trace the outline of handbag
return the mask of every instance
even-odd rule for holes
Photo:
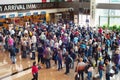
[[[110,69],[110,75],[112,78],[115,72],[113,69]]]
[[[113,77],[114,75],[114,73],[110,73],[110,76]]]
[[[78,73],[75,75],[75,80],[79,80],[79,76],[80,77]]]
[[[100,70],[104,70],[104,66],[100,65],[99,68]]]

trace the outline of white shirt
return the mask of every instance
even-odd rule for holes
[[[79,66],[85,66],[87,65],[83,62],[79,62],[78,65]]]
[[[45,40],[46,38],[46,37],[43,33],[40,35],[40,39]]]
[[[78,47],[76,45],[74,48],[75,51],[78,51]]]
[[[62,43],[62,40],[59,40],[59,44],[61,47]]]
[[[13,30],[10,31],[11,35],[12,35],[16,32]]]
[[[54,46],[55,48],[59,48],[59,43],[57,41]]]
[[[52,40],[54,39],[50,40],[50,44],[53,48],[54,44],[54,40]]]
[[[28,31],[26,29],[24,32],[25,35],[25,33],[28,34]]]
[[[19,31],[18,36],[21,36],[21,31]]]
[[[33,35],[32,38],[32,43],[36,43],[37,41],[37,39],[35,35]]]

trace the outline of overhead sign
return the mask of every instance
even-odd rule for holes
[[[36,5],[34,4],[20,4],[16,5],[12,4],[14,5],[2,5],[0,6],[0,10],[1,12],[8,11],[12,11],[21,10],[32,9],[36,9]]]
[[[40,3],[53,2],[58,2],[71,1],[75,1],[73,0],[0,0],[0,5],[11,4],[22,4],[35,3]]]
[[[43,1],[41,0],[25,0],[27,1],[23,0],[0,0],[0,4],[17,4],[30,3],[41,3]]]
[[[58,4],[56,3],[43,3],[45,4],[41,3],[38,3],[34,4],[16,4],[4,5],[0,5],[0,11],[1,13],[4,12],[16,11],[29,10],[42,9],[47,9],[54,8],[58,8]]]

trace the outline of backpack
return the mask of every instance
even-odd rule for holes
[[[29,35],[32,36],[33,35],[32,32],[29,32]]]
[[[103,62],[99,62],[99,66],[97,67],[101,70],[104,70]]]
[[[75,55],[77,54],[73,53],[73,59],[75,60],[77,56]]]
[[[119,54],[114,54],[113,60],[115,64],[118,64],[119,60]]]
[[[88,68],[89,70],[90,65],[86,65],[84,69],[85,73],[88,73]]]
[[[75,76],[75,80],[79,80],[79,76],[80,78],[79,74],[76,74]]]
[[[69,63],[72,63],[73,61],[72,57],[70,55],[68,56],[69,58]]]
[[[3,40],[2,36],[0,36],[0,42],[4,41]]]

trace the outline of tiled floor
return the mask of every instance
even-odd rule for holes
[[[9,57],[9,53],[7,52],[1,52],[0,55],[0,80],[30,80],[32,79],[31,68],[26,70],[23,70],[32,66],[32,64],[33,60],[28,59],[30,58],[22,59],[20,53],[17,54],[17,62],[16,64],[12,64],[10,59]],[[42,67],[43,68],[39,70],[39,80],[74,80],[74,77],[76,73],[74,71],[76,70],[72,69],[71,69],[69,74],[67,75],[64,74],[65,70],[65,68],[62,69],[64,70],[57,71],[57,66],[53,64],[55,63],[52,61],[51,60],[52,65],[50,69],[45,69],[45,65],[41,65]],[[115,76],[110,80],[120,80],[120,78],[117,74],[117,76]],[[93,75],[96,75],[97,71],[95,71],[94,70]],[[15,74],[11,76],[12,73],[17,73]],[[105,79],[106,78],[102,79],[105,80]],[[36,59],[37,61],[37,58]]]
[[[3,52],[5,53],[1,53],[0,58],[0,80],[30,80],[32,79],[31,68],[27,70],[23,71],[23,69],[33,66],[32,65],[33,60],[28,59],[30,58],[22,59],[20,54],[21,53],[17,54],[16,60],[17,58],[17,62],[16,64],[12,64],[10,59],[9,57],[9,53],[7,52]],[[42,65],[42,69],[40,70],[39,71],[39,80],[74,80],[74,70],[71,69],[71,73],[67,75],[64,75],[65,69],[64,71],[65,67],[63,70],[59,71],[57,71],[57,67],[51,60],[52,66],[50,69],[45,69],[45,65]],[[17,71],[18,73],[11,76],[9,76],[13,73],[16,73]],[[37,57],[36,60],[37,62]]]

